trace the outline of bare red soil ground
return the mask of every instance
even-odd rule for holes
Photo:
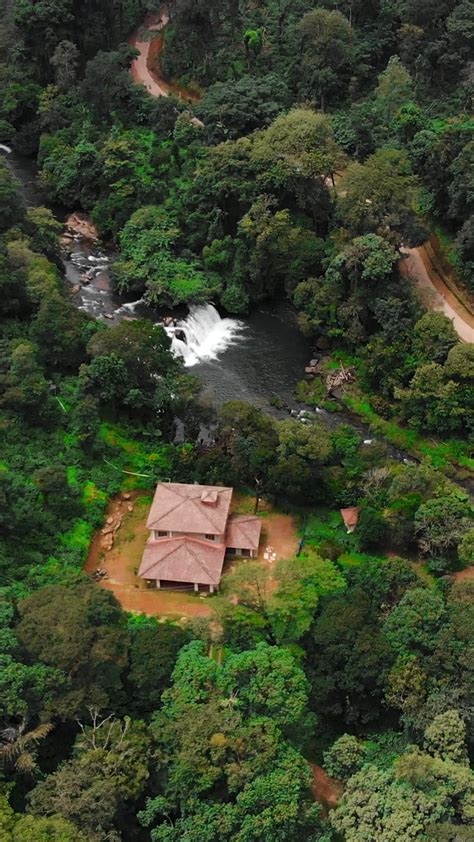
[[[311,790],[315,800],[322,805],[323,809],[326,814],[331,809],[335,808],[342,793],[342,788],[341,784],[327,774],[322,767],[311,763],[313,778],[311,786]]]
[[[107,577],[99,580],[100,586],[112,591],[124,609],[131,612],[173,619],[210,616],[212,612],[212,599],[189,591],[159,590],[146,588],[144,581],[137,577],[137,572],[149,533],[146,527],[146,520],[151,500],[149,496],[139,492],[132,492],[126,500],[121,494],[110,501],[105,514],[105,522],[111,517],[115,522],[121,516],[122,522],[116,533],[113,548],[106,551],[102,546],[104,535],[99,529],[92,541],[85,569],[90,575],[99,568],[106,571]],[[292,516],[269,511],[262,519],[263,526],[258,559],[269,569],[269,589],[274,590],[278,584],[273,578],[274,566],[278,560],[293,557],[298,547],[298,537]],[[235,494],[234,509],[246,514],[253,503],[248,499]],[[266,546],[271,546],[276,557],[275,562],[264,558]],[[225,563],[224,572],[230,570],[233,564],[238,564],[239,560]],[[133,511],[128,510],[133,505]]]
[[[474,342],[474,316],[447,285],[444,273],[436,257],[436,246],[429,242],[418,248],[402,248],[402,252],[406,255],[405,259],[400,261],[400,274],[415,280],[420,290],[426,306],[431,309],[442,312],[451,319],[457,333],[461,340],[469,343]]]

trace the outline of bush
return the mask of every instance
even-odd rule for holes
[[[427,567],[430,573],[434,575],[444,575],[453,571],[453,561],[445,557],[438,557],[434,558],[430,558],[427,562]]]
[[[327,559],[334,562],[338,559],[340,555],[344,552],[344,548],[340,545],[333,541],[327,540],[320,544],[318,551],[322,558]]]
[[[381,547],[385,541],[387,529],[385,521],[379,512],[375,509],[371,507],[366,507],[361,510],[357,529],[357,534],[361,550],[377,549]]]
[[[361,769],[364,759],[365,751],[363,743],[354,736],[347,734],[343,734],[332,746],[328,751],[324,752],[324,766],[326,771],[332,776],[341,780],[346,780]]]

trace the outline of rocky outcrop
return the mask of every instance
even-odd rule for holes
[[[100,544],[102,549],[106,552],[110,551],[113,547],[115,535],[122,523],[123,517],[123,513],[117,513],[115,516],[107,518],[105,526],[101,529],[101,535],[102,535]]]
[[[63,238],[73,238],[73,236],[78,234],[88,240],[94,242],[98,242],[98,235],[97,230],[91,219],[84,214],[78,212],[74,212],[66,219],[66,231],[63,235]]]

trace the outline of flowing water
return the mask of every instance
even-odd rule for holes
[[[301,378],[311,354],[309,344],[299,331],[292,309],[282,306],[273,311],[262,306],[243,320],[226,317],[222,318],[214,305],[191,305],[188,312],[165,328],[172,339],[172,350],[183,358],[185,365],[202,380],[206,392],[218,403],[233,399],[245,400],[270,409],[270,400],[276,396],[287,402],[292,402],[295,383]],[[65,275],[74,292],[72,299],[78,307],[96,318],[115,324],[125,319],[145,318],[161,323],[167,314],[150,309],[142,299],[130,302],[113,293],[110,282],[110,266],[113,256],[111,252],[76,233],[72,237],[63,255]],[[22,197],[26,205],[46,205],[47,201],[35,181],[36,169],[32,161],[5,150],[3,158],[20,183]],[[64,209],[54,208],[60,218],[66,216]]]
[[[145,318],[163,324],[172,341],[172,351],[182,357],[185,365],[202,380],[205,391],[213,401],[220,403],[234,399],[247,401],[265,409],[278,417],[288,417],[289,412],[306,424],[316,417],[322,417],[331,428],[346,422],[357,429],[368,446],[373,441],[368,426],[354,419],[344,412],[330,413],[319,407],[314,410],[303,409],[294,398],[294,386],[304,376],[304,368],[312,355],[309,343],[298,330],[293,310],[284,304],[274,308],[259,307],[244,319],[222,317],[213,304],[193,305],[180,318],[150,309],[142,298],[129,302],[113,293],[110,282],[110,265],[115,255],[79,234],[71,234],[70,243],[63,254],[65,276],[74,291],[73,298],[78,307],[98,319],[105,319],[114,324],[126,319]],[[24,203],[30,206],[48,204],[35,182],[36,170],[32,161],[0,147],[7,164],[20,183]],[[389,455],[401,461],[412,461],[406,453],[389,446]],[[283,404],[283,409],[274,409],[275,397]],[[65,217],[64,209],[55,208],[58,218]]]
[[[182,357],[185,366],[190,367],[196,366],[204,361],[215,360],[232,344],[242,337],[242,333],[245,327],[244,322],[230,318],[221,318],[217,310],[213,305],[209,304],[191,305],[187,317],[176,322],[174,326],[164,327],[172,340],[171,349],[175,355]]]

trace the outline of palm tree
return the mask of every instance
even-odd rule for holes
[[[23,719],[18,725],[5,728],[0,734],[0,766],[11,766],[20,773],[28,774],[32,772],[36,766],[36,754],[35,749],[40,741],[46,738],[54,727],[51,723],[44,723],[31,730],[27,730],[27,720]]]

